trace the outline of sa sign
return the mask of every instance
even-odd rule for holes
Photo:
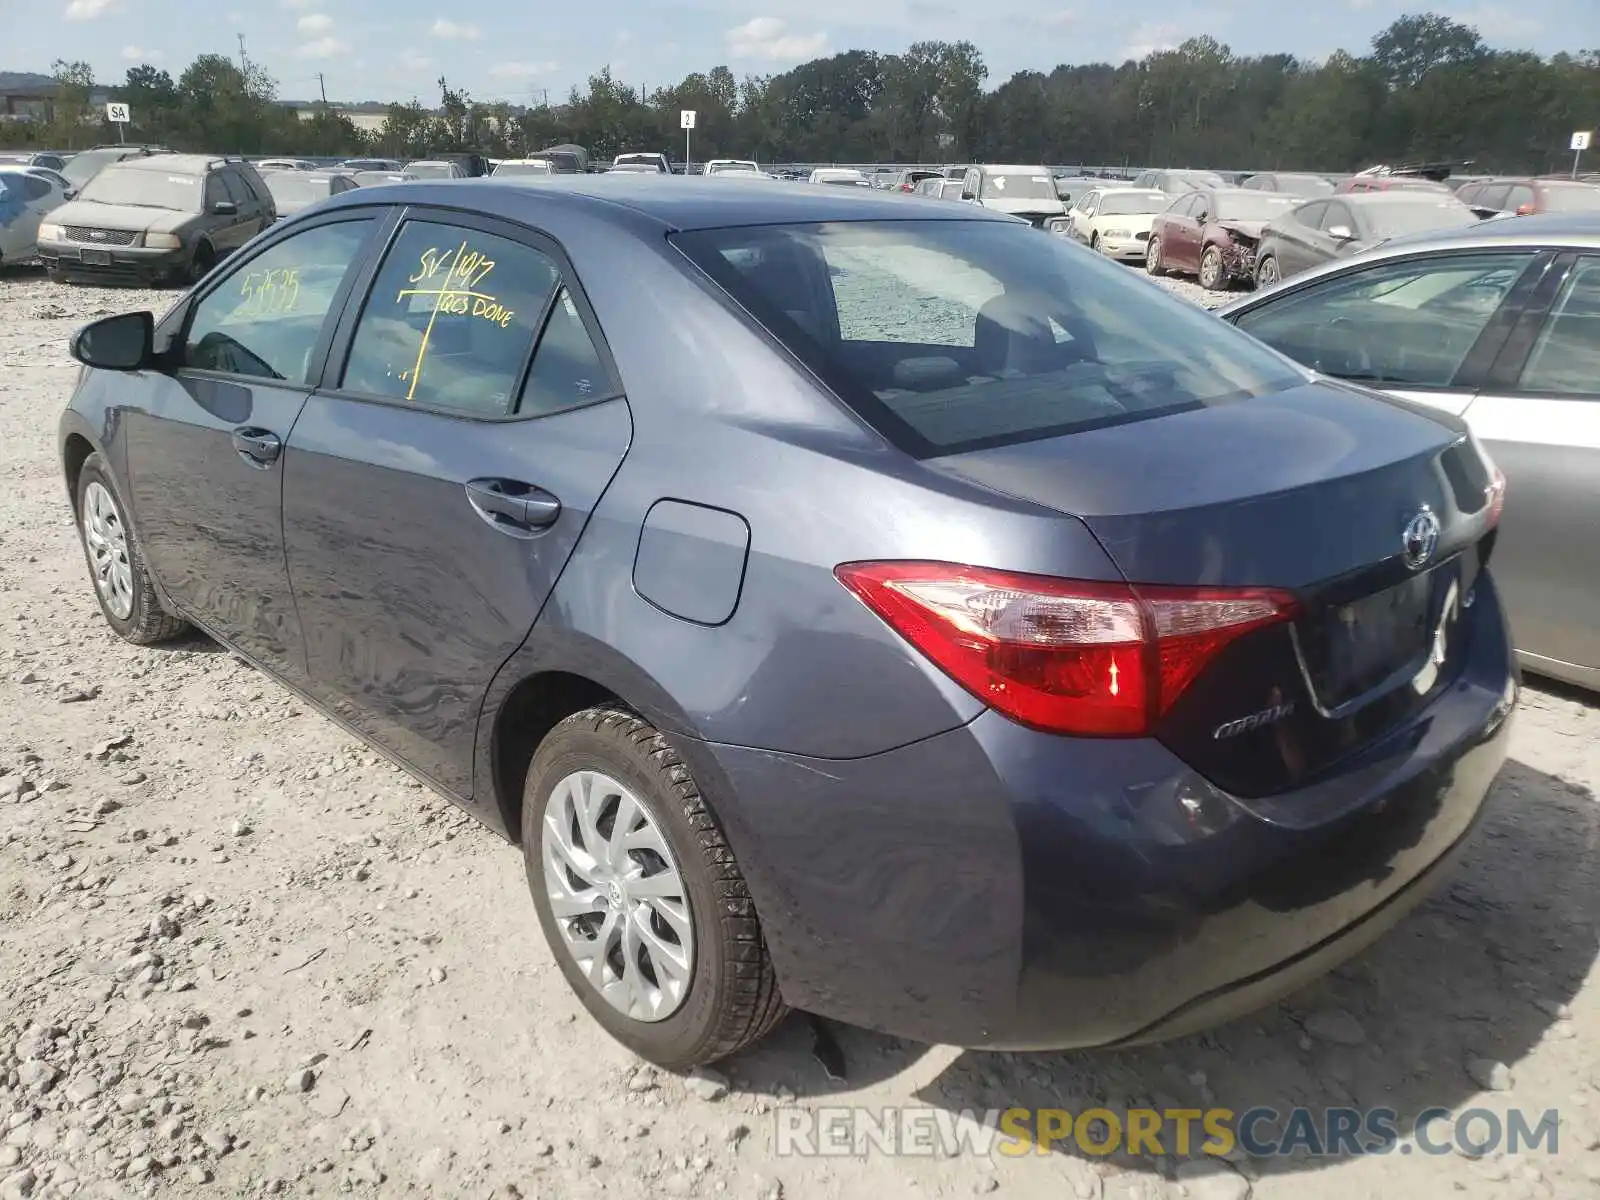
[[[1569,149],[1575,152],[1590,150],[1592,135],[1591,131],[1577,131],[1572,134],[1569,145]]]
[[[685,130],[691,130],[695,128],[697,115],[695,110],[680,110],[680,127]]]
[[[122,124],[130,123],[131,117],[129,104],[112,102],[106,105],[106,117],[109,122]]]

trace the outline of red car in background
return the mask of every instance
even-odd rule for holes
[[[1215,188],[1195,191],[1177,198],[1152,224],[1145,267],[1153,277],[1171,273],[1197,275],[1201,286],[1211,290],[1224,290],[1236,281],[1253,281],[1256,249],[1265,225],[1306,200],[1301,196],[1256,190]]]
[[[1356,193],[1401,190],[1449,193],[1451,189],[1445,183],[1419,176],[1403,175],[1373,176],[1356,175],[1342,181],[1335,188],[1336,193]]]

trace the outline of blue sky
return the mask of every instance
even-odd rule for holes
[[[920,38],[970,39],[984,52],[994,85],[1020,68],[1047,69],[1060,62],[1119,61],[1207,32],[1242,54],[1284,51],[1317,58],[1339,48],[1362,52],[1373,34],[1406,11],[1439,11],[1476,26],[1490,44],[1553,53],[1600,41],[1594,0],[1437,0],[1334,0],[1305,7],[1279,0],[1042,0],[749,0],[622,0],[585,4],[534,5],[522,0],[158,0],[0,0],[0,69],[45,71],[55,58],[88,60],[101,80],[120,79],[128,66],[146,60],[177,71],[201,52],[238,53],[237,33],[245,34],[247,52],[279,78],[284,98],[313,98],[321,70],[331,100],[437,98],[433,83],[441,72],[476,98],[535,102],[546,88],[553,101],[605,63],[628,84],[655,86],[725,63],[737,74],[775,72],[820,54],[855,48],[894,52]]]

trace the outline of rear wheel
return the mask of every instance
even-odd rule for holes
[[[161,607],[113,481],[100,454],[94,453],[85,460],[78,479],[77,504],[80,536],[100,607],[107,622],[118,635],[134,644],[149,645],[175,638],[190,628],[186,622],[165,612]]]
[[[1202,255],[1199,267],[1198,280],[1201,286],[1208,290],[1226,290],[1228,279],[1220,251],[1215,245],[1206,248]]]
[[[618,1041],[650,1062],[677,1071],[716,1061],[761,1038],[786,1012],[749,892],[735,858],[688,768],[662,734],[640,717],[618,707],[587,709],[560,722],[535,752],[525,783],[521,832],[526,869],[540,924],[564,975],[592,1016]]]
[[[1258,288],[1265,288],[1275,285],[1280,279],[1279,267],[1275,256],[1269,255],[1262,258],[1256,269],[1255,283]]]

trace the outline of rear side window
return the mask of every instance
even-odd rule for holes
[[[364,219],[318,226],[290,236],[238,267],[196,305],[185,341],[185,367],[299,384],[308,383],[312,352],[320,337],[332,303],[351,265],[356,261],[373,222]]]
[[[1277,358],[1194,306],[1169,297],[1114,264],[1010,222],[913,220],[725,229],[677,234],[674,243],[826,382],[838,396],[908,453],[926,456],[1022,441],[1240,400],[1296,385],[1303,378]]]
[[[1600,396],[1600,257],[1584,257],[1572,268],[1523,370],[1518,385],[1521,391],[1568,396]]]
[[[1533,257],[1530,251],[1491,254],[1443,256],[1381,264],[1336,276],[1268,301],[1238,317],[1238,326],[1303,364],[1330,375],[1382,385],[1449,388],[1475,343]]]
[[[560,276],[555,262],[531,246],[474,229],[413,220],[403,227],[379,271],[357,326],[341,386],[349,391],[482,416],[509,415],[536,336],[542,327]]]

